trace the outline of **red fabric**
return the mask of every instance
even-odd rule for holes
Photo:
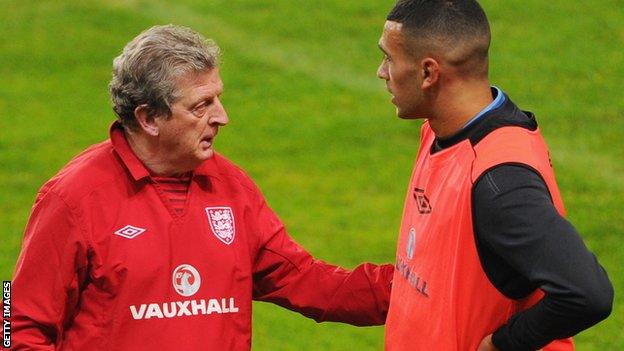
[[[184,211],[191,179],[190,174],[186,174],[180,177],[161,177],[151,176],[152,179],[156,188],[161,191],[177,215],[181,215]]]
[[[529,307],[541,299],[543,293],[538,291],[524,300],[519,301],[506,298],[490,283],[481,266],[474,240],[471,203],[471,190],[474,183],[486,170],[503,163],[519,163],[531,167],[544,177],[558,209],[563,215],[564,211],[548,156],[548,151],[538,131],[533,132],[517,127],[504,127],[493,132],[473,147],[468,139],[431,156],[430,152],[435,136],[427,122],[422,127],[421,144],[407,194],[397,249],[397,260],[386,330],[386,350],[427,350],[456,351],[475,350],[483,338],[496,330],[514,314]],[[573,351],[571,339],[563,341],[557,341],[546,347],[546,351]],[[410,232],[414,233],[410,241]]]
[[[42,187],[37,196],[25,235],[13,282],[13,348],[19,350],[249,350],[251,343],[251,299],[271,301],[320,321],[331,320],[363,325],[383,324],[387,310],[392,266],[360,265],[352,272],[315,260],[288,236],[280,220],[267,205],[261,193],[245,173],[221,156],[216,155],[193,171],[185,213],[177,216],[149,179],[149,173],[131,151],[119,126],[115,124],[111,129],[111,140],[94,146],[79,155]],[[141,228],[122,232],[125,236],[113,234],[128,225]],[[218,207],[229,207],[231,212],[209,212]],[[233,229],[233,237],[227,237],[228,227]],[[231,225],[219,220],[233,218]]]

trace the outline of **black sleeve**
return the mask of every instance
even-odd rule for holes
[[[603,320],[610,314],[613,300],[613,289],[605,271],[584,244],[574,227],[558,213],[553,204],[548,190],[542,178],[530,168],[514,165],[502,165],[485,173],[473,187],[473,215],[476,239],[482,265],[489,278],[500,291],[501,281],[509,281],[509,277],[500,277],[501,273],[521,276],[511,280],[527,282],[531,288],[540,287],[545,293],[545,297],[533,307],[514,315],[493,334],[493,344],[502,351],[514,350],[537,350],[553,340],[569,337]],[[509,266],[505,269],[498,268],[500,262]],[[498,273],[498,282],[492,279]]]

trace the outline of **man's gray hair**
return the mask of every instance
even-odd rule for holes
[[[212,69],[218,66],[220,53],[219,47],[212,41],[205,38],[189,28],[172,25],[153,26],[141,33],[125,46],[122,53],[114,59],[112,77],[109,87],[113,108],[123,126],[135,131],[138,126],[134,113],[135,109],[141,105],[146,105],[149,117],[164,116],[168,119],[171,115],[171,106],[179,97],[177,87],[178,79],[192,72],[199,72]]]

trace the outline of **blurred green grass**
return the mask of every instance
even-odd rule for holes
[[[382,83],[374,75],[381,56],[376,47],[385,16],[394,1],[225,1],[12,1],[0,0],[0,189],[0,279],[10,279],[19,250],[22,233],[36,190],[78,151],[107,137],[107,127],[113,119],[107,93],[111,62],[128,40],[150,25],[168,23],[187,25],[216,40],[225,52],[222,73],[226,88],[223,99],[231,121],[217,139],[217,149],[249,172],[296,239],[318,258],[349,267],[365,260],[392,262],[405,189],[418,145],[419,123],[397,120]],[[624,99],[621,83],[624,77],[624,0],[608,0],[597,2],[490,0],[482,2],[492,23],[491,81],[505,90],[519,106],[536,113],[549,146],[569,216],[607,270],[618,293],[624,288],[622,237],[624,200]],[[313,349],[344,350],[380,350],[383,344],[383,328],[357,328],[331,323],[319,325],[296,314],[271,305],[254,304],[254,350],[290,350]],[[619,293],[611,318],[575,338],[579,350],[615,350],[624,348],[624,305]]]

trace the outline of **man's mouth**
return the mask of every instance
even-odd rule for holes
[[[207,136],[202,138],[200,143],[204,146],[207,147],[211,147],[214,139],[214,136]]]
[[[396,98],[392,91],[389,89],[387,89],[391,96],[391,100],[394,104]]]

